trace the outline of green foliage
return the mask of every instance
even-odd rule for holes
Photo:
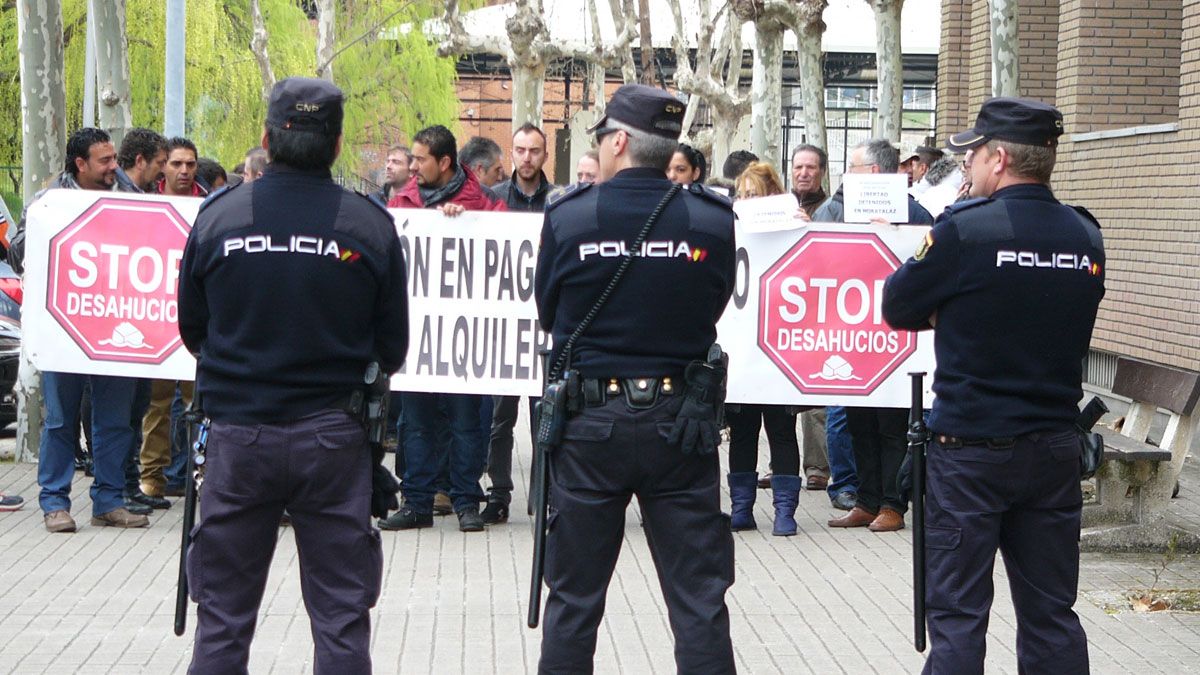
[[[339,5],[335,50],[348,47],[334,59],[335,80],[346,92],[348,101],[342,166],[361,173],[363,150],[406,139],[421,127],[434,123],[452,124],[458,115],[454,88],[454,60],[436,57],[436,47],[419,33],[420,21],[440,15],[443,4],[438,0],[347,0]],[[230,167],[239,162],[247,149],[259,145],[265,113],[260,72],[249,47],[252,31],[249,0],[187,0],[185,129],[202,153]],[[164,101],[165,7],[164,0],[126,0],[133,125],[162,129]],[[314,75],[316,68],[316,29],[297,0],[259,0],[269,35],[268,50],[276,78]],[[2,2],[0,12],[0,119],[12,121],[0,126],[0,164],[21,164],[20,105],[16,9]],[[67,130],[81,127],[86,33],[86,0],[63,0]],[[402,34],[398,27],[408,23],[417,29]],[[401,10],[378,29],[384,18]],[[365,33],[366,38],[349,45]]]
[[[441,15],[443,5],[437,1],[375,0],[349,0],[339,15],[333,65],[334,79],[346,92],[345,146],[359,149],[360,153],[343,153],[343,162],[358,173],[365,173],[369,165],[381,163],[378,158],[371,160],[364,150],[410,139],[415,132],[429,125],[442,124],[454,128],[458,117],[457,100],[454,93],[455,70],[453,59],[437,57],[436,47],[419,31],[422,21]]]

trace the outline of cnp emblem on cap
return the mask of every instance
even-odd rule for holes
[[[609,121],[616,121],[638,130],[666,138],[676,139],[682,131],[684,104],[678,99],[664,90],[640,84],[627,84],[620,87],[613,95],[606,108],[605,115],[587,131],[594,133],[610,126]]]
[[[326,80],[311,78],[292,77],[278,82],[273,89],[268,106],[267,124],[280,129],[315,131],[339,135],[342,131],[344,94],[340,89]]]
[[[984,101],[973,129],[951,136],[947,145],[951,150],[964,151],[980,146],[992,139],[1001,140],[1026,145],[1053,147],[1057,145],[1057,139],[1063,132],[1063,116],[1055,107],[1035,100],[1006,97],[997,97]]]

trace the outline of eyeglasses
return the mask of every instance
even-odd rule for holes
[[[621,130],[616,128],[610,127],[605,127],[600,129],[599,129],[594,132],[595,141],[598,145],[604,137]]]
[[[847,170],[851,169],[868,167],[873,166],[878,166],[878,163],[874,163],[854,164],[852,163],[847,165]]]

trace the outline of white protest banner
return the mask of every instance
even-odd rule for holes
[[[191,380],[194,376],[194,361],[183,345],[177,329],[177,282],[185,241],[202,200],[198,198],[172,197],[78,190],[52,190],[28,208],[22,319],[23,339],[38,370]]]
[[[800,210],[797,200],[790,192],[785,194],[738,200],[733,203],[743,232],[749,233],[770,232],[796,229],[806,226],[808,222],[797,217]]]
[[[843,175],[844,221],[848,223],[868,223],[874,218],[881,218],[890,223],[906,223],[908,219],[908,177],[904,174],[881,174],[847,173]]]
[[[178,337],[177,287],[179,264],[188,232],[201,204],[201,199],[57,189],[29,207],[22,335],[30,346],[33,362],[40,370],[191,380],[196,364]],[[541,371],[537,351],[547,345],[548,337],[538,329],[532,289],[541,214],[469,213],[452,220],[433,210],[393,210],[409,264],[410,346],[406,367],[392,379],[393,390],[535,395],[541,390]]]
[[[740,403],[908,407],[910,394],[909,371],[934,372],[932,332],[916,333],[892,329],[882,318],[881,299],[884,279],[917,249],[929,227],[826,224],[821,222],[801,231],[750,234],[739,223],[737,280],[734,297],[718,325],[718,339],[730,358],[727,400]]]
[[[883,281],[920,244],[927,227],[813,224],[797,230],[755,233],[753,224],[739,223],[736,293],[718,327],[720,343],[730,355],[730,402],[821,405],[908,406],[908,370],[933,371],[932,335],[891,330],[882,320],[879,302]],[[185,239],[201,200],[55,189],[29,208],[23,329],[35,363],[41,370],[191,380],[195,365],[178,338],[176,282]],[[393,210],[409,266],[410,348],[405,368],[392,379],[395,390],[534,396],[540,392],[541,364],[536,353],[550,342],[537,325],[533,283],[541,215],[473,211],[450,219],[433,210]]]
[[[467,212],[455,218],[448,218],[433,210],[393,210],[409,265],[410,347],[404,368],[393,379],[393,390],[514,395],[540,395],[542,374],[538,351],[549,345],[549,337],[539,329],[533,295],[533,279],[542,215],[525,213]]]

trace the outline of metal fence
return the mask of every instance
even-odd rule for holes
[[[857,108],[826,108],[827,150],[829,157],[829,180],[832,190],[836,188],[848,162],[849,151],[856,145],[871,138],[873,125],[877,113],[875,109]],[[798,106],[786,106],[783,115],[782,153],[780,171],[790,190],[790,151],[797,145],[807,142],[803,108]],[[901,132],[901,149],[910,148],[923,143],[934,133],[934,120],[930,110],[904,110],[902,117],[905,123]],[[928,116],[929,124],[914,124],[915,119]]]

